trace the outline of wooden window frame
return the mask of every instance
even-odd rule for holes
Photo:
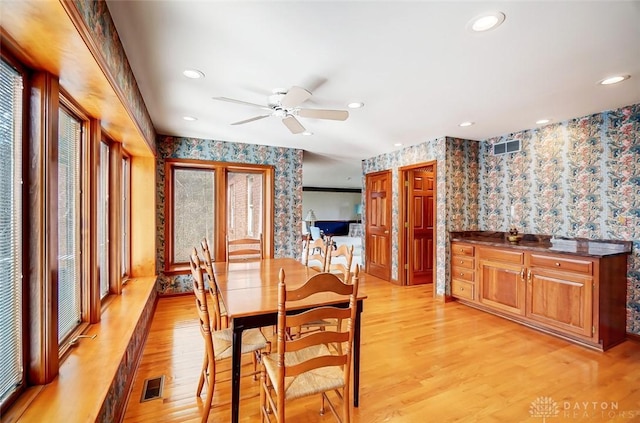
[[[62,361],[66,356],[71,346],[73,339],[84,332],[89,324],[99,320],[100,306],[100,291],[97,273],[97,261],[97,249],[94,242],[97,237],[95,205],[97,200],[97,165],[99,146],[92,148],[96,141],[94,137],[95,123],[61,88],[58,111],[65,109],[80,121],[82,130],[80,144],[79,172],[80,176],[79,187],[80,191],[78,217],[80,226],[78,230],[80,257],[79,269],[81,298],[80,303],[81,308],[80,317],[81,321],[58,345],[59,356]],[[51,198],[58,195],[57,176],[49,187]],[[56,293],[55,309],[56,323],[51,329],[57,331],[58,299]],[[57,228],[57,215],[58,205],[56,199],[55,203],[56,215],[56,221],[50,221],[49,226]],[[57,166],[58,151],[50,164],[52,168]],[[58,244],[56,239],[55,245],[51,244],[48,248],[55,248],[57,257]],[[52,147],[57,150],[57,138],[56,145]],[[57,261],[55,265],[57,271]]]
[[[120,143],[115,145],[120,154],[114,155],[112,167],[120,169],[115,173],[118,181],[113,186],[112,198],[118,199],[118,226],[113,230],[118,236],[117,246],[120,248],[111,257],[118,256],[119,265],[114,274],[119,275],[120,282],[114,292],[121,293],[122,287],[131,277],[132,262],[131,261],[131,174],[131,170],[132,158],[122,147]],[[121,213],[122,205],[120,201],[125,199],[125,214]],[[127,235],[123,242],[120,236],[123,230]],[[128,166],[126,170],[123,169],[123,162],[128,161]],[[122,256],[124,251],[126,251],[126,255]],[[121,270],[124,266],[124,272]],[[127,244],[125,249],[125,243]]]
[[[214,186],[215,199],[214,220],[216,229],[213,239],[208,241],[211,243],[215,261],[224,261],[226,257],[227,213],[228,203],[227,176],[228,172],[238,172],[253,173],[262,175],[264,183],[262,188],[263,208],[262,214],[264,249],[264,258],[273,257],[273,236],[274,220],[273,215],[274,193],[274,166],[266,165],[226,162],[207,161],[187,159],[166,159],[165,164],[165,232],[164,265],[164,273],[168,275],[177,274],[187,274],[189,270],[188,263],[173,263],[174,249],[173,240],[174,218],[173,211],[174,207],[173,174],[176,169],[201,169],[210,170],[215,173]],[[194,240],[194,245],[200,240]]]
[[[43,70],[34,70],[28,54],[10,38],[0,32],[0,38],[3,48],[0,54],[3,59],[20,71],[23,76],[23,228],[23,294],[22,312],[23,324],[24,383],[2,403],[0,415],[5,413],[28,386],[43,385],[54,380],[69,349],[67,344],[59,345],[57,338],[58,313],[57,296],[57,214],[57,169],[58,119],[60,107],[65,107],[82,120],[85,141],[81,149],[82,176],[80,189],[84,192],[81,201],[82,208],[79,218],[82,238],[81,276],[83,280],[83,322],[69,338],[73,338],[91,325],[100,321],[101,313],[109,301],[100,301],[96,260],[96,220],[95,213],[97,190],[96,167],[100,142],[104,139],[110,139],[110,148],[118,150],[118,154],[111,154],[110,164],[110,218],[118,222],[121,212],[119,206],[114,208],[114,198],[119,200],[121,191],[114,191],[111,187],[120,186],[122,175],[121,159],[125,156],[129,161],[129,195],[131,188],[132,156],[126,152],[121,143],[103,133],[99,120],[89,115],[60,85],[58,76]],[[117,225],[110,225],[111,246],[110,261],[122,255],[120,238],[112,235]],[[112,276],[121,274],[119,266],[110,276],[113,294],[121,294],[123,278]],[[130,243],[128,270],[132,271]],[[129,196],[129,217],[131,215],[131,197]],[[118,160],[114,171],[113,160]]]

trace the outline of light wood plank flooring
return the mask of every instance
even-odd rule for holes
[[[360,285],[369,297],[365,302],[363,315],[360,407],[353,410],[353,422],[543,422],[545,416],[547,422],[640,422],[640,342],[628,341],[604,353],[589,350],[454,302],[445,304],[433,299],[431,286],[399,287],[364,274]],[[201,405],[195,393],[204,347],[198,330],[193,296],[160,298],[125,414],[125,422],[196,422],[200,419]],[[287,409],[287,421],[308,423],[335,421],[329,410],[323,417],[318,414],[319,397],[292,401]],[[230,418],[230,389],[229,372],[222,371],[216,390],[209,422],[228,422]],[[258,422],[258,383],[250,377],[242,377],[241,422]],[[143,380],[165,375],[163,398],[140,403]],[[558,408],[542,410],[543,397]],[[247,374],[251,366],[248,359],[243,371]]]

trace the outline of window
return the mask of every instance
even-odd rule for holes
[[[58,343],[62,343],[81,322],[82,312],[81,302],[80,243],[80,147],[82,139],[82,122],[65,109],[61,107],[59,115],[58,160]]]
[[[208,238],[214,260],[225,260],[225,238],[235,239],[258,236],[262,233],[265,241],[265,255],[270,256],[273,220],[272,214],[266,211],[272,210],[273,196],[273,166],[251,165],[198,161],[187,161],[168,159],[165,168],[166,205],[165,228],[165,272],[170,273],[187,272],[190,252],[204,237]],[[264,228],[268,228],[268,233],[264,233]]]
[[[247,226],[246,230],[247,236],[251,237],[254,236],[255,231],[254,230],[254,216],[253,211],[254,213],[253,190],[253,176],[246,176],[247,182],[246,188],[247,200]]]
[[[0,232],[0,390],[0,405],[4,405],[6,400],[16,392],[24,383],[24,376],[22,304],[23,299],[22,264],[23,245],[22,226],[22,141],[23,78],[21,74],[3,60],[0,60],[0,158]]]
[[[100,142],[98,174],[97,201],[97,249],[98,271],[100,294],[101,299],[108,295],[110,291],[109,280],[109,187],[109,145],[104,142]]]
[[[236,211],[235,207],[236,203],[235,192],[235,184],[229,182],[227,191],[228,199],[228,236],[235,240],[235,221]]]
[[[228,193],[228,209],[230,213],[228,217],[228,231],[229,239],[254,238],[259,236],[262,232],[262,219],[263,211],[262,206],[263,176],[261,173],[250,172],[229,171],[227,179]]]
[[[173,173],[173,211],[174,223],[172,261],[178,263],[188,263],[191,252],[194,246],[198,245],[201,239],[206,236],[208,240],[213,240],[214,226],[214,219],[215,197],[214,183],[215,171],[207,169],[186,169],[176,168]]]

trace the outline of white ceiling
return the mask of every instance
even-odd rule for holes
[[[520,1],[498,2],[470,1],[368,1],[140,1],[106,0],[155,127],[160,134],[299,148],[304,149],[303,186],[361,187],[361,160],[399,148],[444,136],[479,140],[536,127],[535,121],[544,117],[556,122],[640,102],[640,1]],[[304,107],[346,109],[347,102],[364,101],[363,109],[351,110],[346,122],[298,118],[314,136],[292,135],[276,116],[233,127],[229,124],[265,113],[260,109],[212,100],[217,95],[265,105],[273,89],[300,85],[314,94]],[[496,30],[475,34],[465,28],[469,20],[486,11],[502,11],[507,18]],[[630,74],[632,78],[615,86],[600,86],[597,82],[612,74]],[[199,69],[207,77],[192,81],[181,74],[185,68]],[[476,125],[462,129],[457,124],[472,120]],[[196,122],[185,122],[182,116],[195,116]]]

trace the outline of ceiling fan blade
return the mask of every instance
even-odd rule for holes
[[[285,108],[293,108],[298,106],[311,97],[311,93],[305,89],[297,86],[292,86],[281,100],[281,106]]]
[[[251,122],[265,118],[270,116],[270,114],[266,114],[268,115],[264,115],[258,116],[248,119],[232,123],[230,124],[233,125],[239,125]]]
[[[223,101],[228,102],[244,105],[261,108],[262,109],[269,110],[273,110],[267,106],[257,104],[243,101],[229,98],[225,97],[211,97],[215,100]]]
[[[349,111],[338,110],[312,109],[299,109],[298,115],[302,117],[309,118],[323,119],[343,121],[347,119],[349,115]]]
[[[295,117],[291,116],[286,116],[286,117],[282,119],[283,124],[289,129],[291,133],[295,134],[299,134],[300,133],[305,132],[305,128],[302,125]]]

